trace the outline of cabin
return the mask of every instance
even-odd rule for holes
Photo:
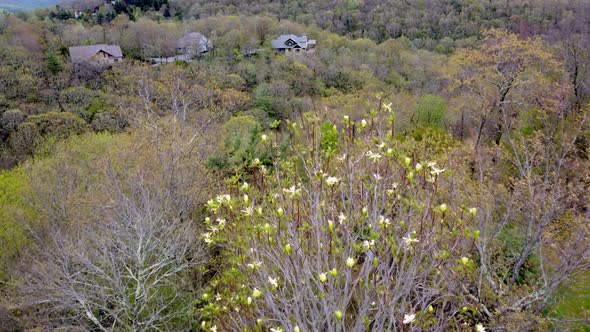
[[[281,53],[292,53],[307,52],[315,48],[316,40],[310,40],[306,35],[298,36],[291,34],[282,35],[277,38],[271,41],[271,45],[274,50]]]
[[[121,49],[118,45],[97,44],[97,45],[80,46],[70,47],[69,50],[70,61],[75,64],[85,63],[89,63],[97,65],[117,63],[123,61],[123,57]]]

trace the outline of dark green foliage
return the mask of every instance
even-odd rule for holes
[[[254,100],[254,106],[264,110],[271,119],[282,119],[286,118],[288,113],[291,109],[289,102],[292,95],[291,89],[287,83],[283,81],[276,81],[269,83],[262,83],[256,88]]]
[[[218,169],[228,171],[232,174],[239,173],[243,170],[252,166],[255,161],[267,165],[271,164],[271,156],[267,153],[268,147],[271,143],[268,138],[262,142],[260,124],[252,116],[246,115],[240,115],[231,118],[224,126],[223,131],[223,144],[219,149],[208,161],[208,166]]]
[[[63,70],[63,66],[62,62],[56,54],[52,52],[51,52],[47,54],[46,58],[46,62],[48,71],[54,75],[55,75],[62,71]]]
[[[364,82],[352,73],[343,71],[339,71],[333,75],[327,83],[328,86],[332,86],[340,91],[345,93],[349,93],[355,90],[362,88]]]

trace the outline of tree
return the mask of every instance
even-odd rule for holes
[[[488,125],[490,124],[494,143],[499,144],[503,134],[504,126],[504,118],[509,120],[517,116],[519,109],[530,107],[544,107],[537,103],[550,102],[547,98],[542,98],[548,91],[550,96],[555,94],[553,83],[559,83],[561,68],[559,63],[540,39],[523,39],[514,34],[499,30],[489,30],[484,33],[485,39],[480,49],[463,49],[451,58],[453,88],[477,100],[472,115],[477,124],[477,129],[475,147],[478,148]]]
[[[590,44],[587,39],[580,35],[572,35],[572,36],[561,42],[558,47],[564,61],[566,69],[570,79],[570,83],[573,89],[573,93],[572,108],[577,111],[581,109],[585,102],[587,102],[590,95],[590,54],[588,51]]]
[[[443,128],[445,115],[447,108],[445,100],[437,96],[433,95],[423,95],[418,101],[416,106],[416,110],[415,117],[417,124],[423,126],[428,127],[439,128]]]
[[[35,242],[22,269],[26,276],[18,286],[15,303],[23,310],[31,308],[44,314],[36,315],[41,326],[78,326],[89,329],[104,331],[178,330],[192,326],[195,318],[192,312],[193,293],[203,282],[200,268],[207,262],[208,252],[196,232],[199,228],[194,212],[200,204],[201,190],[206,187],[208,178],[188,176],[199,168],[203,147],[194,148],[202,143],[187,129],[161,123],[157,133],[114,136],[106,134],[84,136],[56,146],[55,154],[27,167],[27,175],[35,194],[30,200],[43,211],[40,219],[28,219],[26,223]]]
[[[57,74],[63,70],[63,65],[61,61],[56,54],[51,52],[46,57],[47,68],[51,74],[55,75],[56,74]]]
[[[463,295],[461,280],[470,279],[477,265],[471,249],[477,236],[473,227],[474,216],[464,216],[460,224],[456,219],[466,211],[446,204],[443,192],[436,192],[446,182],[444,172],[433,163],[417,165],[403,155],[405,149],[390,148],[397,143],[378,135],[379,130],[369,131],[358,139],[333,137],[351,131],[352,122],[345,118],[342,133],[326,130],[315,114],[306,114],[306,122],[291,126],[289,134],[293,139],[293,159],[276,160],[271,170],[259,165],[265,186],[254,186],[241,182],[229,187],[207,203],[210,217],[206,219],[210,229],[201,235],[207,242],[225,249],[226,273],[222,273],[207,293],[219,293],[219,301],[204,299],[199,306],[205,318],[206,327],[232,330],[241,328],[328,331],[392,330],[405,328],[441,330],[463,323],[474,326],[482,316],[469,313],[478,310]],[[325,153],[325,142],[340,139],[345,142],[331,146],[332,153]],[[373,140],[384,143],[375,147]]]

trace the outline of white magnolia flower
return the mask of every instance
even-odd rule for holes
[[[205,242],[205,243],[210,244],[214,243],[213,242],[213,240],[211,238],[211,233],[207,232],[208,233],[203,233],[202,236]]]
[[[294,185],[287,189],[283,189],[283,192],[287,194],[292,198],[297,196],[300,194],[301,190],[302,189],[298,188]]]
[[[262,262],[261,261],[257,261],[259,262],[251,263],[247,264],[247,268],[253,270],[254,270],[262,266]]]
[[[404,317],[403,324],[409,324],[416,320],[415,319],[416,315],[414,314],[405,314]]]
[[[369,240],[371,241],[365,240],[362,245],[364,250],[366,251],[371,249],[373,248],[375,244],[375,240]]]
[[[276,287],[274,288],[278,287],[278,283],[277,279],[279,278],[273,278],[269,276],[268,279],[269,284],[271,284],[271,286]]]
[[[254,212],[254,210],[252,206],[250,206],[246,207],[244,210],[240,211],[246,216],[252,216]]]
[[[382,156],[382,155],[378,153],[375,153],[370,150],[366,152],[366,156],[373,161],[376,162],[383,157]]]
[[[432,171],[430,173],[433,175],[437,176],[445,171],[445,169],[439,169],[435,167],[432,167]]]
[[[217,326],[215,325],[211,327],[210,330],[212,332],[217,332]]]
[[[218,203],[229,203],[231,199],[231,196],[228,194],[217,195],[216,199]]]
[[[339,224],[343,224],[343,222],[348,218],[341,212],[338,217],[339,221]]]
[[[389,219],[388,219],[381,215],[379,221],[380,226],[384,228],[386,228],[391,224]]]
[[[432,162],[428,162],[427,165],[429,168],[434,168],[434,165],[435,167],[437,163],[434,161]]]
[[[402,238],[405,244],[409,246],[410,245],[413,243],[417,243],[420,241],[417,239],[413,238],[409,235],[406,235],[408,236]]]
[[[381,142],[380,144],[377,144],[377,146],[379,149],[383,149],[386,145],[385,142]]]
[[[326,179],[325,181],[328,186],[332,186],[338,183],[339,181],[339,179],[335,177],[331,176],[327,178]]]
[[[284,330],[280,327],[273,327],[275,328],[271,328],[270,331],[271,332],[284,332]]]
[[[218,223],[220,229],[223,229],[226,223],[226,219],[220,218],[216,219],[216,220]]]
[[[381,175],[377,173],[378,174],[373,174],[373,177],[377,183],[378,182],[382,179],[382,176]]]
[[[479,332],[484,332],[486,331],[485,327],[481,324],[477,324],[476,327],[476,331]]]

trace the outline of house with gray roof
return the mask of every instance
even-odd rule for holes
[[[185,33],[184,36],[177,40],[176,47],[177,54],[192,56],[199,55],[208,51],[213,47],[209,39],[202,34],[198,32],[191,32],[189,33]]]
[[[122,53],[120,46],[116,45],[99,44],[95,45],[81,46],[70,47],[69,50],[70,61],[75,64],[86,63],[99,64],[106,64],[120,62],[124,59]]]
[[[310,40],[306,35],[298,36],[291,34],[286,35],[282,35],[277,38],[272,40],[271,43],[272,48],[278,52],[285,53],[296,52],[306,52],[314,48],[315,48],[316,42],[315,40]]]

